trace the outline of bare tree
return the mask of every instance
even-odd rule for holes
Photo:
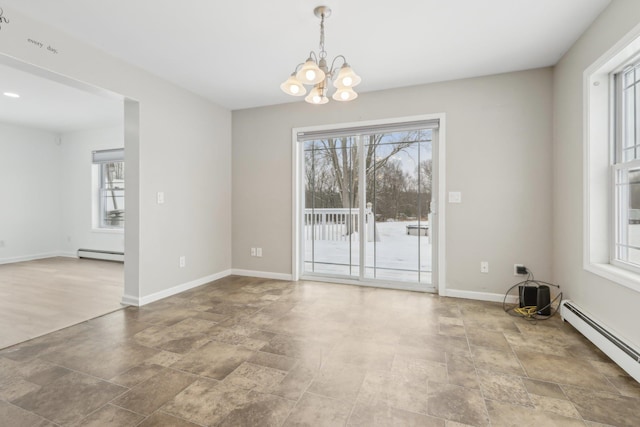
[[[406,172],[404,172],[400,162],[392,160],[385,162],[383,166],[376,168],[378,172],[375,177],[376,205],[376,213],[383,218],[401,219],[402,215],[412,214],[413,206],[406,204],[410,200],[406,196],[410,188],[410,178]]]
[[[357,199],[359,183],[359,164],[358,148],[353,137],[344,137],[340,138],[331,138],[320,141],[325,149],[321,151],[331,166],[334,179],[340,193],[343,208],[353,207],[357,206]],[[408,147],[416,141],[425,138],[423,129],[394,134],[390,137],[386,134],[375,134],[366,136],[365,148],[366,175],[368,180],[374,176],[374,169],[384,168],[388,161],[400,152]],[[381,156],[379,148],[383,142],[392,148],[386,153]]]
[[[360,158],[359,145],[364,152],[367,200],[375,203],[374,208],[378,218],[389,218],[400,219],[406,217],[426,216],[430,208],[431,161],[424,161],[417,165],[415,173],[404,169],[398,156],[402,152],[412,155],[407,149],[416,143],[428,141],[430,135],[428,130],[411,131],[368,135],[361,145],[356,144],[356,138],[352,136],[309,141],[305,147],[306,207],[328,207],[356,208],[358,204],[358,193],[360,185]]]
[[[305,206],[320,208],[332,207],[336,202],[337,191],[331,170],[331,166],[327,164],[326,159],[322,156],[316,155],[316,150],[312,149],[305,152],[305,191],[306,195]]]

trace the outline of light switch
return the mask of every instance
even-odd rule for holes
[[[164,192],[157,192],[157,204],[164,204],[165,201],[164,196]]]
[[[449,196],[448,199],[449,203],[461,203],[461,192],[455,192],[451,191],[453,192],[449,192]]]

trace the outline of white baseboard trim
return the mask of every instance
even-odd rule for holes
[[[124,294],[123,295],[121,300],[121,304],[129,306],[138,306],[139,304],[139,298],[130,295]]]
[[[129,295],[123,295],[121,303],[126,305],[141,306],[172,296],[191,289],[228,276],[231,275],[231,270],[226,270],[224,271],[207,276],[185,283],[178,285],[162,291],[141,297],[137,297]]]
[[[484,301],[497,302],[503,303],[504,299],[504,294],[489,293],[485,292],[468,291],[462,290],[446,289],[446,296],[449,297]],[[507,303],[515,303],[517,300],[517,296],[511,295],[507,297]]]
[[[279,273],[256,271],[240,269],[232,269],[231,272],[232,275],[236,275],[243,276],[261,278],[279,280],[292,281],[294,277],[290,274]]]
[[[43,253],[37,254],[25,255],[14,257],[4,258],[0,258],[0,264],[6,264],[22,262],[30,261],[49,258],[56,257],[65,257],[70,256],[66,252],[51,252],[47,253]],[[74,255],[70,255],[73,257],[78,258]]]
[[[142,306],[180,293],[216,280],[232,275],[280,280],[292,281],[292,275],[288,274],[258,271],[239,269],[230,269],[175,286],[171,288],[149,295],[140,298],[130,295],[123,295],[121,302],[125,305],[138,306]],[[504,294],[470,291],[462,290],[446,289],[446,297],[495,302],[503,302],[504,298]],[[508,304],[517,302],[517,296],[511,294],[507,299]]]
[[[62,257],[74,258],[78,259],[80,257],[78,257],[76,252],[59,252],[57,255],[57,256]]]

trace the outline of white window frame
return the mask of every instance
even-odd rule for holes
[[[107,164],[125,162],[124,155],[124,149],[120,148],[119,149],[97,150],[92,152],[92,169],[93,167],[92,179],[94,183],[92,197],[93,211],[92,228],[94,232],[111,233],[123,233],[126,223],[121,226],[110,226],[105,224],[105,216],[106,210],[104,202],[104,193],[107,191],[104,186],[104,179],[105,167]]]
[[[439,120],[440,125],[438,131],[437,154],[434,150],[434,160],[435,164],[434,173],[434,179],[432,213],[434,219],[437,223],[433,243],[435,249],[433,271],[433,284],[436,288],[437,293],[442,296],[447,296],[445,261],[446,248],[445,243],[445,181],[446,113],[424,115],[337,124],[294,128],[292,130],[292,192],[292,280],[299,280],[302,272],[300,257],[301,222],[298,214],[304,199],[303,195],[304,181],[300,164],[301,148],[302,144],[298,144],[298,133],[305,131],[324,131],[336,129],[353,128],[414,121],[429,120]],[[376,286],[375,282],[363,282],[331,278],[327,281],[368,286]],[[314,280],[322,280],[320,276],[314,276]]]
[[[628,243],[629,209],[629,191],[626,187],[628,180],[627,171],[640,168],[640,159],[636,153],[632,160],[625,160],[625,151],[632,148],[637,152],[640,148],[638,143],[636,111],[640,106],[635,106],[637,98],[634,92],[634,99],[633,123],[627,123],[628,115],[626,109],[624,76],[628,71],[640,68],[640,64],[635,60],[611,74],[612,97],[611,102],[613,117],[611,124],[613,128],[611,135],[612,153],[610,185],[611,197],[612,232],[610,242],[610,258],[611,264],[635,273],[640,273],[640,265],[620,258],[620,253],[631,247]],[[633,146],[625,147],[627,131],[630,125],[633,129]],[[634,81],[633,85],[634,89],[640,87],[640,83]],[[619,178],[624,175],[624,179]]]
[[[616,89],[613,75],[632,63],[637,61],[640,54],[640,25],[638,25],[601,57],[585,70],[583,77],[583,127],[583,218],[583,266],[585,270],[636,291],[640,292],[640,269],[615,259],[615,235],[616,231],[615,216],[615,187],[614,173],[621,167],[615,165],[615,140],[618,127],[616,121]]]

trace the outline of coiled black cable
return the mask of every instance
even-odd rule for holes
[[[563,294],[561,291],[544,307],[530,306],[520,307],[520,301],[524,301],[524,291],[526,287],[534,287],[538,288],[542,285],[553,287],[560,289],[559,285],[535,279],[533,273],[528,269],[528,274],[527,279],[516,284],[509,288],[505,294],[503,301],[503,310],[511,316],[520,317],[530,321],[547,320],[556,314],[562,302]],[[508,307],[506,301],[511,292],[517,287],[521,287],[520,290],[521,294],[518,294],[518,298],[514,306]],[[552,310],[549,315],[540,314],[548,309]],[[553,305],[557,302],[557,305]]]

